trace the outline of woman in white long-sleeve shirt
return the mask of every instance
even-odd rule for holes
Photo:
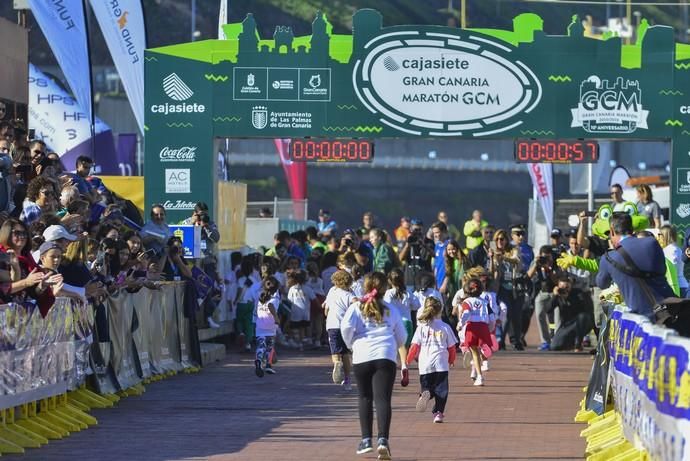
[[[385,275],[376,271],[366,276],[364,282],[365,295],[358,301],[349,307],[341,322],[341,331],[344,342],[353,353],[353,369],[359,393],[359,415],[362,439],[357,449],[357,454],[372,452],[373,403],[376,404],[378,432],[378,441],[377,448],[379,459],[390,459],[390,449],[388,441],[391,418],[391,401],[396,372],[397,349],[405,343],[407,333],[398,310],[383,302],[383,297],[387,288],[387,280]]]

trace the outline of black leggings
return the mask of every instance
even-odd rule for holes
[[[388,438],[392,414],[391,405],[392,392],[396,374],[396,363],[385,358],[352,365],[359,393],[359,415],[362,438],[371,438],[373,422],[373,404],[375,403],[377,416],[378,438]]]

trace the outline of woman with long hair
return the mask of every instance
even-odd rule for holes
[[[660,229],[658,241],[663,249],[664,254],[669,263],[675,267],[677,282],[680,294],[680,297],[687,298],[690,284],[684,275],[684,270],[685,264],[683,260],[683,253],[677,243],[677,232],[674,226],[665,223]]]
[[[399,347],[404,345],[407,334],[398,310],[382,300],[388,286],[386,276],[378,271],[365,276],[364,287],[365,294],[359,301],[352,304],[345,314],[341,323],[341,331],[344,342],[353,353],[353,369],[359,393],[359,416],[362,439],[356,451],[358,455],[374,451],[372,440],[373,411],[374,401],[376,407],[378,431],[377,450],[380,460],[390,460],[389,434],[392,412],[391,405],[392,393],[396,372],[396,361]]]
[[[495,233],[489,252],[489,270],[494,280],[495,286],[498,300],[504,302],[507,307],[507,327],[509,331],[511,345],[514,350],[521,351],[525,349],[522,340],[522,304],[516,299],[514,282],[521,269],[521,261],[519,253],[516,248],[511,245],[507,232],[503,229],[499,229]],[[505,349],[505,334],[500,345],[501,349]]]
[[[31,245],[27,228],[21,221],[15,218],[7,218],[0,227],[0,251],[9,255],[12,282],[10,292],[6,295],[15,295],[26,290],[30,296],[35,297],[38,291],[42,291],[46,288],[41,283],[45,276],[38,268],[38,266],[31,254]]]
[[[636,189],[638,201],[636,205],[639,214],[646,216],[648,218],[650,227],[658,229],[662,228],[662,219],[661,208],[658,202],[654,201],[651,188],[645,184],[641,184]]]
[[[454,240],[450,240],[447,245],[444,252],[445,276],[442,284],[439,290],[445,299],[444,306],[451,306],[450,302],[458,291],[462,286],[462,280],[464,273],[472,266],[467,255],[466,255],[458,242]]]

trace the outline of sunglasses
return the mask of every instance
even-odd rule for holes
[[[27,238],[28,234],[26,231],[18,230],[14,230],[11,232],[13,236],[20,238]]]
[[[517,236],[523,236],[526,234],[523,232],[514,232],[513,234]]]

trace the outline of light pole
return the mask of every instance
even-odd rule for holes
[[[196,25],[196,0],[191,0],[191,41],[195,41]]]

